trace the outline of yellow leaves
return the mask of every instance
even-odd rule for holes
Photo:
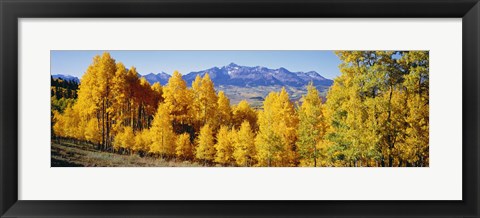
[[[285,88],[283,88],[280,93],[271,92],[266,98],[263,105],[264,109],[263,111],[259,112],[258,122],[259,126],[259,131],[255,140],[255,144],[257,153],[256,156],[258,161],[258,165],[263,166],[290,166],[295,165],[296,155],[293,149],[296,139],[296,130],[298,123],[298,118],[294,109],[293,104],[289,99],[288,94]]]
[[[213,82],[212,82],[208,73],[206,73],[202,79],[198,76],[192,85],[192,90],[194,94],[194,110],[196,122],[202,126],[208,123],[215,131],[218,127],[220,123],[216,119],[218,103],[218,98],[215,91]]]
[[[65,130],[67,128],[66,124],[65,119],[58,111],[53,111],[53,119],[55,123],[53,127],[54,135],[56,135],[62,137],[67,137]]]
[[[216,136],[216,141],[217,141],[214,147],[215,147],[216,152],[214,161],[221,164],[229,164],[233,159],[233,149],[234,139],[230,133],[229,129],[225,126],[221,126]]]
[[[113,145],[115,150],[122,148],[126,150],[133,150],[133,149],[135,145],[135,136],[132,128],[128,126],[123,128],[123,131],[119,132],[115,137]]]
[[[206,124],[201,128],[200,133],[197,139],[197,145],[195,155],[197,159],[202,160],[205,162],[207,161],[211,161],[213,160],[215,155],[214,140],[213,131],[209,124]]]
[[[161,86],[159,82],[155,82],[152,86],[152,90],[157,94],[161,96],[162,96],[163,92],[162,86]]]
[[[56,122],[53,128],[55,134],[62,137],[79,139],[80,141],[85,139],[84,133],[85,131],[84,126],[85,122],[82,121],[78,112],[71,107],[67,107],[63,114],[54,113],[54,119]]]
[[[144,130],[136,132],[134,142],[133,151],[137,152],[142,151],[146,152],[150,152],[151,139],[150,134],[150,130],[146,129],[144,129]]]
[[[176,147],[176,156],[184,159],[189,159],[193,158],[193,146],[190,140],[190,135],[186,133],[182,133],[184,134],[179,135],[175,143]]]
[[[173,121],[177,123],[185,124],[190,122],[190,118],[191,102],[193,101],[192,96],[190,92],[187,88],[186,82],[182,79],[182,75],[177,71],[175,71],[169,80],[167,84],[163,89],[163,96],[165,104],[169,114],[173,115]]]
[[[300,156],[300,164],[304,166],[318,166],[320,162],[317,163],[320,154],[325,152],[327,149],[320,150],[319,147],[322,143],[326,130],[326,125],[322,110],[322,102],[317,89],[310,83],[307,88],[307,95],[303,96],[302,99],[303,103],[299,109],[299,116],[298,139],[296,143],[298,153]]]
[[[157,112],[153,120],[152,126],[150,130],[150,134],[152,141],[152,143],[149,150],[153,153],[159,154],[163,156],[166,155],[175,155],[175,134],[173,130],[172,123],[172,116],[168,112],[166,104],[160,104],[158,108]]]
[[[334,165],[341,163],[354,166],[374,164],[384,166],[395,166],[428,165],[428,131],[416,132],[424,127],[429,126],[421,120],[428,120],[428,52],[422,51],[397,52],[391,51],[371,51],[365,52],[359,51],[347,52],[336,53],[343,62],[340,67],[342,74],[336,79],[327,96],[326,114],[330,124],[326,137],[330,142],[330,153],[337,154],[333,157]],[[422,109],[412,111],[412,102],[416,99],[422,99]],[[421,138],[426,140],[417,140]]]
[[[255,136],[249,123],[246,119],[242,124],[238,132],[236,132],[234,128],[229,134],[229,138],[233,139],[233,145],[234,149],[233,156],[236,162],[240,166],[251,166],[254,164],[255,148],[254,142]]]
[[[255,110],[251,108],[249,104],[246,100],[242,100],[237,105],[233,107],[233,126],[236,128],[240,128],[240,127],[244,120],[248,121],[253,130],[257,130],[258,129],[257,122],[257,114]]]
[[[101,135],[100,124],[98,123],[98,119],[90,119],[87,123],[87,125],[85,129],[85,138],[86,140],[96,144],[99,144],[101,141]]]
[[[121,150],[157,155],[168,158],[177,157],[184,160],[199,160],[206,164],[247,166],[429,166],[429,73],[428,52],[422,51],[401,52],[385,51],[343,51],[336,52],[342,62],[340,66],[341,74],[330,88],[324,105],[317,89],[310,82],[306,94],[296,109],[285,87],[278,92],[270,92],[263,103],[263,109],[256,111],[244,100],[230,107],[230,100],[223,91],[217,93],[208,72],[203,77],[197,76],[189,89],[181,74],[175,71],[164,88],[158,83],[150,85],[145,78],[140,78],[134,66],[127,70],[122,63],[118,63],[107,53],[95,57],[82,78],[77,100],[73,105],[62,103],[62,113],[52,111],[53,131],[56,136],[87,141],[101,145],[106,150],[112,147]]]
[[[232,114],[232,110],[230,106],[230,101],[223,91],[220,91],[218,94],[218,100],[217,117],[217,121],[218,125],[229,125],[231,124]]]

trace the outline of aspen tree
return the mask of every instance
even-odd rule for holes
[[[133,150],[136,152],[143,152],[143,154],[149,153],[150,151],[151,140],[150,135],[150,130],[148,129],[143,129],[145,130],[138,131],[136,132],[134,141],[134,145]]]
[[[199,100],[200,110],[199,119],[202,125],[209,124],[215,133],[219,125],[215,119],[216,117],[218,98],[215,92],[214,85],[207,72],[202,79],[200,88],[200,92],[198,102]]]
[[[238,103],[238,105],[234,106],[232,110],[233,112],[233,119],[232,117],[233,126],[238,129],[245,120],[247,120],[254,131],[258,130],[257,119],[257,113],[251,108],[249,104],[246,100],[243,100]]]
[[[245,120],[242,124],[238,132],[233,129],[230,134],[230,138],[235,139],[233,144],[234,150],[233,155],[237,164],[240,166],[251,166],[254,164],[255,150],[254,139],[255,141],[255,135],[252,130],[249,122]]]
[[[186,133],[183,133],[177,137],[176,144],[176,156],[183,159],[184,160],[193,158],[193,146],[190,140],[190,135]]]
[[[153,120],[152,126],[150,130],[150,136],[152,140],[152,143],[150,147],[150,150],[152,153],[159,154],[163,157],[167,156],[171,156],[175,154],[175,134],[172,127],[172,116],[169,114],[165,104],[160,104]]]
[[[214,160],[215,154],[214,142],[213,130],[208,123],[201,128],[200,133],[197,139],[197,143],[195,155],[196,155],[196,158],[204,162],[204,164],[205,164],[210,161]]]
[[[177,71],[175,71],[170,78],[166,86],[163,87],[163,94],[165,109],[172,117],[173,128],[176,133],[182,133],[190,131],[189,127],[192,123],[191,113],[191,107],[193,100],[193,96],[187,88],[186,82],[182,79],[182,75]],[[191,131],[188,133],[193,134]]]
[[[256,159],[259,166],[280,166],[281,159],[282,157],[281,153],[286,151],[286,143],[285,139],[280,133],[279,129],[283,127],[279,121],[279,109],[281,109],[277,107],[278,98],[278,94],[274,92],[270,92],[266,97],[263,105],[264,110],[259,112],[258,117],[259,130],[257,135],[255,139],[256,155]]]
[[[122,149],[128,153],[130,154],[134,147],[135,143],[135,135],[132,128],[128,126],[123,128],[123,131],[120,131],[115,137],[113,142],[113,146],[114,150],[117,150]]]
[[[311,81],[307,87],[307,94],[302,97],[302,104],[299,109],[299,117],[298,138],[297,145],[299,154],[301,158],[300,163],[303,166],[317,166],[317,160],[322,154],[320,146],[322,143],[326,130],[324,116],[322,112],[322,101],[318,91]]]
[[[214,145],[215,151],[216,149],[215,156],[215,162],[225,165],[230,164],[233,159],[233,147],[234,139],[230,137],[229,131],[228,127],[224,126],[221,126],[217,134],[216,135],[216,144]]]
[[[221,125],[230,126],[232,121],[232,110],[230,106],[230,101],[223,91],[221,91],[218,93],[218,97],[217,120],[217,124],[221,126]]]

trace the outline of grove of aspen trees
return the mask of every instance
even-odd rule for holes
[[[324,99],[311,82],[306,93],[299,102],[292,102],[286,89],[282,88],[279,92],[271,92],[266,96],[261,109],[253,109],[245,99],[236,105],[231,105],[228,96],[222,91],[217,91],[209,75],[197,76],[189,88],[179,72],[174,71],[167,84],[150,84],[138,74],[135,67],[128,68],[111,57],[109,53],[94,57],[93,61],[84,74],[76,91],[68,94],[76,97],[62,103],[62,110],[55,110],[52,105],[52,138],[77,142],[87,142],[100,152],[112,152],[128,155],[148,156],[173,161],[191,161],[205,166],[272,167],[429,167],[429,51],[336,51],[341,63],[339,67],[341,74],[335,80]]]

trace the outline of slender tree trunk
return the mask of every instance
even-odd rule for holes
[[[392,138],[394,137],[392,133],[391,134],[390,130],[389,128],[388,133],[387,140],[389,148],[389,167],[392,167],[393,165],[393,158],[392,151],[394,146],[393,144],[393,140]],[[391,114],[392,110],[391,107],[391,103],[393,91],[393,85],[390,86],[389,101],[389,105],[387,122],[389,126],[391,123]]]
[[[108,150],[110,146],[110,140],[111,142],[110,135],[110,126],[111,124],[110,119],[109,112],[106,112],[106,140],[107,138],[106,143]],[[107,108],[108,106],[108,98],[107,100]]]
[[[130,120],[132,129],[135,130],[134,123],[134,112],[133,108],[132,103],[129,104],[130,110]]]
[[[102,150],[106,149],[105,148],[105,101],[103,97],[102,99]]]

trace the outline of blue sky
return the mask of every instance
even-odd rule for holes
[[[316,71],[326,78],[333,79],[340,74],[338,67],[340,61],[333,51],[133,51],[108,51],[117,62],[121,62],[128,68],[134,65],[140,74],[165,72],[171,75],[175,69],[184,74],[194,71],[205,70],[215,66],[219,67],[227,65],[233,62],[242,66],[262,66],[273,69],[283,67],[293,72],[302,71]],[[63,51],[56,50],[51,52],[51,74],[63,74],[76,76],[80,78],[84,73],[95,55],[100,55],[105,51],[83,51],[79,50]]]

